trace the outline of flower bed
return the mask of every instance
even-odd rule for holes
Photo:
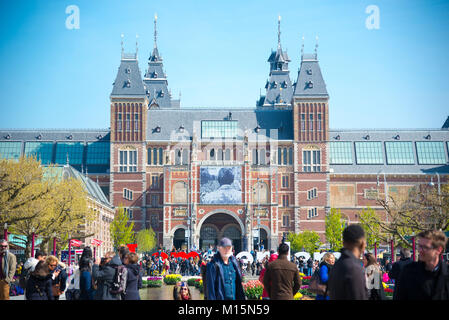
[[[146,287],[161,287],[163,283],[163,278],[161,277],[148,277],[146,281],[144,279],[143,282],[145,281],[146,285]]]
[[[178,274],[170,274],[165,276],[164,277],[164,283],[167,285],[174,285],[178,282],[181,281],[182,276]]]
[[[187,280],[188,287],[189,286],[195,286],[195,283],[199,280],[201,280],[201,278],[191,278]]]
[[[195,279],[194,286],[198,289],[199,289],[202,294],[203,291],[203,283],[202,279]]]
[[[243,287],[245,295],[248,299],[253,300],[258,300],[261,298],[263,291],[263,284],[258,280],[252,280],[245,283],[243,283]]]

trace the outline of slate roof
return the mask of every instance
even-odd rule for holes
[[[98,184],[77,170],[73,167],[69,165],[58,165],[53,167],[44,166],[45,170],[44,176],[50,176],[54,177],[56,176],[62,178],[71,177],[81,181],[84,188],[88,193],[90,197],[111,208],[113,207],[106,197]]]
[[[413,151],[415,158],[415,164],[411,165],[397,165],[387,164],[386,160],[385,147],[383,142],[383,155],[384,164],[375,165],[369,164],[357,164],[356,161],[354,143],[352,146],[352,154],[353,164],[330,164],[330,168],[333,170],[332,174],[376,174],[380,172],[387,174],[429,174],[437,172],[441,174],[449,174],[448,147],[449,135],[449,131],[438,129],[355,129],[351,130],[347,129],[331,129],[329,133],[330,141],[346,141],[350,142],[363,141],[379,141],[384,142],[389,141],[409,141],[413,142]],[[416,157],[416,141],[443,141],[445,150],[446,159],[447,163],[442,165],[426,165],[418,164]],[[430,139],[425,138],[430,134]],[[369,140],[365,138],[369,134]],[[399,139],[394,138],[399,135]],[[339,140],[335,139],[338,135]]]
[[[316,54],[303,54],[297,80],[295,87],[294,94],[295,97],[321,97],[325,98],[329,97],[319,64]],[[310,81],[313,85],[311,88],[309,85]]]
[[[126,55],[122,57],[121,62],[118,70],[116,78],[113,84],[113,88],[111,93],[111,97],[121,97],[142,96],[146,95],[139,67],[137,57],[136,55],[132,56]]]
[[[254,134],[257,126],[261,128],[260,134],[265,130],[268,137],[271,129],[277,129],[282,128],[279,132],[278,140],[293,140],[292,110],[256,109],[186,109],[176,110],[163,109],[155,110],[148,110],[147,137],[147,141],[159,141],[178,140],[178,136],[188,140],[192,138],[195,120],[201,129],[201,120],[227,120],[230,111],[232,114],[232,120],[237,120],[239,129],[241,133],[237,139],[243,139],[243,131],[248,130]],[[184,126],[184,134],[181,134],[179,127]],[[161,128],[159,133],[155,130],[158,126]],[[201,131],[196,134],[201,138]]]

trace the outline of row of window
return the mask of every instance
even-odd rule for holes
[[[127,200],[133,200],[133,193],[132,191],[125,188],[123,190],[123,198]]]
[[[316,130],[317,131],[321,131],[322,129],[322,114],[320,113],[317,114],[317,118],[314,122],[314,117],[313,113],[310,113],[309,116],[308,121],[306,119],[306,114],[302,113],[301,116],[301,131],[306,131],[306,122],[308,122],[308,129],[310,131]]]
[[[52,163],[59,164],[65,164],[69,159],[69,163],[75,165],[80,165],[84,163],[88,165],[104,164],[105,165],[110,163],[110,143],[98,141],[99,142],[89,142],[86,144],[82,142],[25,142],[23,153],[26,157],[34,156],[44,164],[48,164]],[[0,142],[0,158],[18,160],[22,154],[22,142]],[[85,152],[85,162],[83,161]]]
[[[117,113],[117,127],[116,127],[118,132],[122,132],[123,130],[123,120],[124,120],[125,126],[125,131],[130,133],[131,129],[131,113],[125,113],[125,118],[126,119],[122,119],[122,113],[118,112],[120,113]],[[133,128],[134,132],[138,132],[139,130],[139,115],[138,113],[134,113],[134,124]]]
[[[317,198],[317,188],[312,188],[314,189],[308,190],[308,194],[307,199],[310,200]]]
[[[137,172],[137,151],[135,150],[120,150],[119,153],[119,171],[122,172]]]
[[[390,165],[399,164],[416,164],[413,142],[407,141],[386,142],[372,141],[364,142],[330,142],[330,164],[353,164],[353,148],[355,148],[355,156],[357,164],[384,164],[384,151],[386,156],[386,163]],[[430,141],[419,141],[415,142],[416,150],[416,157],[419,165],[432,164],[447,164],[444,142]]]

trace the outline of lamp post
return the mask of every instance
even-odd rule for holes
[[[442,215],[442,211],[441,196],[441,189],[440,180],[440,176],[438,172],[435,172],[436,176],[437,174],[438,190],[438,194],[440,209],[440,216]],[[433,181],[433,177],[431,177],[431,183],[430,181],[429,186],[433,187],[434,185]],[[436,229],[436,223],[435,221],[434,229]]]
[[[7,228],[8,226],[6,222],[4,225],[4,238],[7,242],[8,240],[8,232]]]
[[[35,243],[35,229],[33,226],[32,231],[32,242],[31,246],[32,244],[31,251],[31,257],[34,257]]]
[[[56,234],[54,231],[53,236],[53,255],[56,256],[56,240],[57,242],[56,238]]]
[[[67,263],[68,261],[68,266],[70,267],[71,260],[71,240],[69,236],[68,252],[68,258]],[[69,267],[69,271],[70,269]]]
[[[387,184],[385,172],[382,171],[384,170],[380,170],[377,174],[377,184],[378,188],[380,184],[379,181],[379,177],[380,173],[383,173],[384,179],[384,190],[385,200],[385,204],[388,204],[388,195]],[[386,221],[388,224],[388,213],[386,216]]]
[[[377,240],[374,244],[374,255],[377,262]]]
[[[395,262],[394,244],[394,239],[393,237],[390,241],[391,253],[391,263]]]

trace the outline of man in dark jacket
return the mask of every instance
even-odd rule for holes
[[[398,287],[399,283],[400,275],[405,267],[406,266],[413,262],[410,251],[408,248],[401,248],[400,253],[401,257],[399,261],[393,263],[391,271],[388,274],[390,279],[391,279],[395,280],[395,284],[396,288]],[[397,290],[395,290],[393,294],[393,299],[396,299]]]
[[[293,298],[300,288],[301,282],[298,269],[296,265],[288,260],[289,245],[282,243],[277,250],[279,255],[277,259],[269,263],[266,269],[264,276],[263,283],[270,300],[293,300]]]
[[[343,248],[341,251],[341,256],[335,264],[329,276],[328,285],[328,294],[331,300],[367,300],[367,291],[364,270],[360,258],[366,247],[366,240],[363,228],[356,223],[345,228],[343,232]]]
[[[231,240],[227,238],[223,238],[218,245],[218,252],[213,256],[212,261],[208,263],[206,268],[207,292],[206,296],[208,300],[245,300],[245,296],[242,284],[242,277],[236,260],[232,253],[232,244]]]
[[[121,298],[120,294],[111,294],[110,290],[114,281],[116,270],[117,267],[122,265],[121,258],[117,255],[114,256],[114,252],[109,252],[105,254],[105,259],[101,267],[99,266],[100,262],[99,258],[96,259],[94,264],[92,268],[92,276],[97,283],[97,288],[94,300],[120,300]]]
[[[397,293],[395,297],[398,300],[449,300],[449,274],[448,265],[440,259],[442,253],[445,249],[447,239],[444,233],[440,231],[433,230],[421,232],[418,236],[419,261],[408,264],[403,270],[400,276],[400,280],[396,289]]]

